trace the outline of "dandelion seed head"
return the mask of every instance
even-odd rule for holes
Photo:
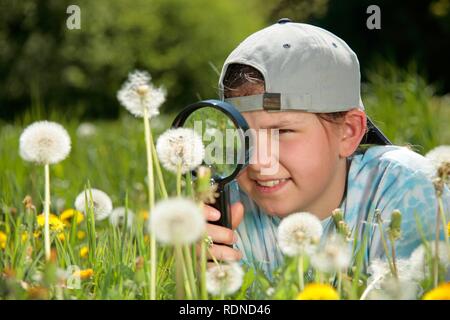
[[[395,278],[392,274],[387,260],[375,259],[371,263],[367,270],[370,275],[367,281],[368,286],[373,284],[372,289],[366,297],[370,300],[408,300],[415,299],[421,290],[419,283],[416,281],[420,273],[420,270],[418,270],[411,264],[409,259],[397,259],[396,263],[398,278]]]
[[[23,132],[20,137],[20,148],[19,146],[20,155],[24,160],[40,164],[55,164],[65,159],[71,151],[71,142],[70,137],[64,127],[57,123],[46,121],[39,121],[28,126]]]
[[[303,254],[311,254],[322,236],[323,228],[318,218],[310,213],[304,212],[300,212],[298,213],[294,213],[283,219],[278,228],[278,241],[281,251],[288,256],[295,256]]]
[[[83,138],[87,138],[93,136],[97,133],[97,129],[95,125],[91,123],[85,122],[86,123],[81,123],[78,127],[76,133],[78,137]]]
[[[99,221],[103,220],[108,217],[111,213],[113,209],[112,201],[108,195],[104,192],[100,190],[96,189],[89,189],[91,190],[86,190],[80,193],[77,197],[75,201],[75,206],[76,210],[86,213],[86,209],[93,205],[93,209],[95,220]],[[86,206],[86,199],[88,200],[88,205]],[[91,201],[91,191],[92,193],[92,204]]]
[[[349,267],[351,260],[351,250],[347,242],[339,235],[333,235],[328,239],[323,247],[318,248],[315,253],[311,257],[311,263],[313,267],[323,272],[330,273],[336,271],[342,271]]]
[[[432,259],[434,259],[436,250],[435,241],[430,241],[428,244],[428,250],[423,244],[417,247],[412,253],[409,259],[410,264],[412,269],[417,270],[413,278],[420,281],[426,277],[430,274],[430,264]],[[448,249],[446,243],[442,241],[438,241],[438,251],[439,261],[440,265],[447,269],[450,275],[450,249]]]
[[[189,244],[193,243],[198,240],[203,236],[206,227],[205,220],[201,211],[201,210],[193,200],[181,198],[172,198],[158,202],[151,213],[148,226],[150,233],[154,234],[155,238],[161,243],[174,245]]]
[[[230,295],[234,293],[242,286],[243,278],[244,273],[240,265],[236,262],[226,263],[227,264],[216,265],[208,269],[206,275],[206,284],[208,292],[213,295],[220,295],[222,292],[226,295]]]
[[[118,92],[117,97],[120,103],[132,114],[137,117],[143,117],[145,110],[150,118],[159,114],[159,108],[165,102],[166,92],[164,88],[156,88],[150,83],[151,77],[148,72],[136,70],[130,73],[127,80]]]
[[[443,145],[436,147],[428,152],[425,156],[426,158],[430,160],[435,167],[436,169],[441,166],[444,162],[450,162],[450,145]]]
[[[127,214],[127,228],[132,228],[134,221],[134,212],[129,209],[127,209],[124,207],[118,207],[113,210],[110,215],[109,218],[111,224],[116,227],[121,226],[125,223],[125,217]]]
[[[194,130],[186,128],[179,128],[175,129],[170,129],[165,132],[158,138],[156,147],[157,153],[162,165],[168,170],[177,173],[179,163],[181,166],[181,173],[183,174],[191,170],[193,170],[201,164],[204,158],[205,153],[205,149],[201,138]]]

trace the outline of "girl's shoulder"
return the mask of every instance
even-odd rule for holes
[[[392,145],[382,146],[362,145],[350,158],[353,167],[357,167],[358,171],[373,170],[380,171],[391,170],[400,172],[406,175],[410,174],[417,176],[422,176],[426,179],[431,179],[435,174],[436,168],[431,161],[418,153],[413,151],[409,147]]]

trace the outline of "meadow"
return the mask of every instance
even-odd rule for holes
[[[13,122],[0,122],[0,231],[4,236],[0,240],[0,299],[173,299],[183,297],[201,299],[212,298],[249,299],[294,299],[302,292],[298,274],[298,260],[287,257],[286,264],[271,281],[259,271],[244,268],[239,287],[228,294],[224,290],[215,294],[211,290],[205,291],[205,274],[194,272],[203,262],[195,260],[192,243],[179,252],[170,245],[158,245],[157,258],[157,296],[152,296],[150,273],[151,241],[146,226],[149,214],[146,146],[144,138],[145,128],[141,121],[124,111],[116,121],[98,120],[86,122],[63,114],[46,111],[45,107],[38,103]],[[395,144],[409,146],[419,153],[424,154],[436,146],[450,144],[450,97],[435,96],[432,87],[413,70],[401,70],[385,66],[381,71],[374,71],[363,88],[366,110],[370,117]],[[45,187],[44,171],[41,166],[26,162],[19,156],[19,138],[25,127],[38,120],[48,120],[62,124],[71,137],[72,149],[67,159],[50,167],[51,185],[51,202],[50,211],[56,218],[54,225],[50,220],[52,243],[51,258],[45,259],[43,240],[43,227],[38,218],[44,211]],[[126,207],[125,221],[129,211],[135,213],[135,230],[129,229],[126,223],[114,227],[108,220],[95,221],[93,209],[87,207],[82,218],[74,221],[75,198],[88,187],[103,190],[111,198],[113,207]],[[368,285],[366,276],[352,270],[352,277],[341,277],[339,283],[326,277],[315,277],[316,292],[343,299],[359,299]],[[192,196],[193,190],[187,188],[189,181],[177,179],[177,174],[162,168],[164,184],[170,198],[177,195]],[[154,142],[169,127],[176,113],[155,116],[150,120]],[[157,182],[154,191],[157,203],[166,197],[162,184]],[[429,291],[434,287],[431,280],[427,280],[424,291]],[[308,260],[301,266],[308,268]],[[319,285],[330,286],[322,290]],[[183,261],[181,267],[175,261]]]

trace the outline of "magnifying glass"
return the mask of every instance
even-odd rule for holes
[[[212,183],[216,183],[218,196],[212,206],[221,212],[221,216],[219,220],[213,223],[229,228],[232,226],[230,204],[230,184],[248,164],[250,153],[249,137],[244,133],[248,132],[249,127],[246,121],[237,109],[232,105],[226,102],[218,100],[205,100],[189,105],[179,113],[173,122],[172,127],[177,128],[181,127],[194,129],[195,132],[201,136],[205,149],[205,156],[203,164],[211,169]],[[194,170],[192,174],[195,179],[196,172]]]

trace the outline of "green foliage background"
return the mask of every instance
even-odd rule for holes
[[[450,25],[450,0],[397,1],[379,0],[375,1],[363,0],[248,0],[244,1],[232,0],[139,0],[131,1],[109,0],[20,0],[0,0],[0,118],[12,120],[31,107],[57,110],[67,116],[97,118],[116,118],[121,110],[114,95],[129,72],[136,68],[146,69],[152,74],[155,83],[167,87],[169,95],[162,112],[177,110],[197,100],[216,96],[217,75],[225,58],[234,47],[248,35],[275,22],[282,17],[289,17],[295,21],[312,23],[330,30],[348,42],[358,55],[364,81],[368,81],[374,65],[386,60],[404,69],[412,62],[417,65],[417,73],[433,84],[439,96],[450,91],[448,55],[450,51]],[[366,26],[367,6],[375,4],[381,8],[381,30],[368,30]],[[70,30],[66,27],[67,7],[76,3],[81,9],[81,30]]]

